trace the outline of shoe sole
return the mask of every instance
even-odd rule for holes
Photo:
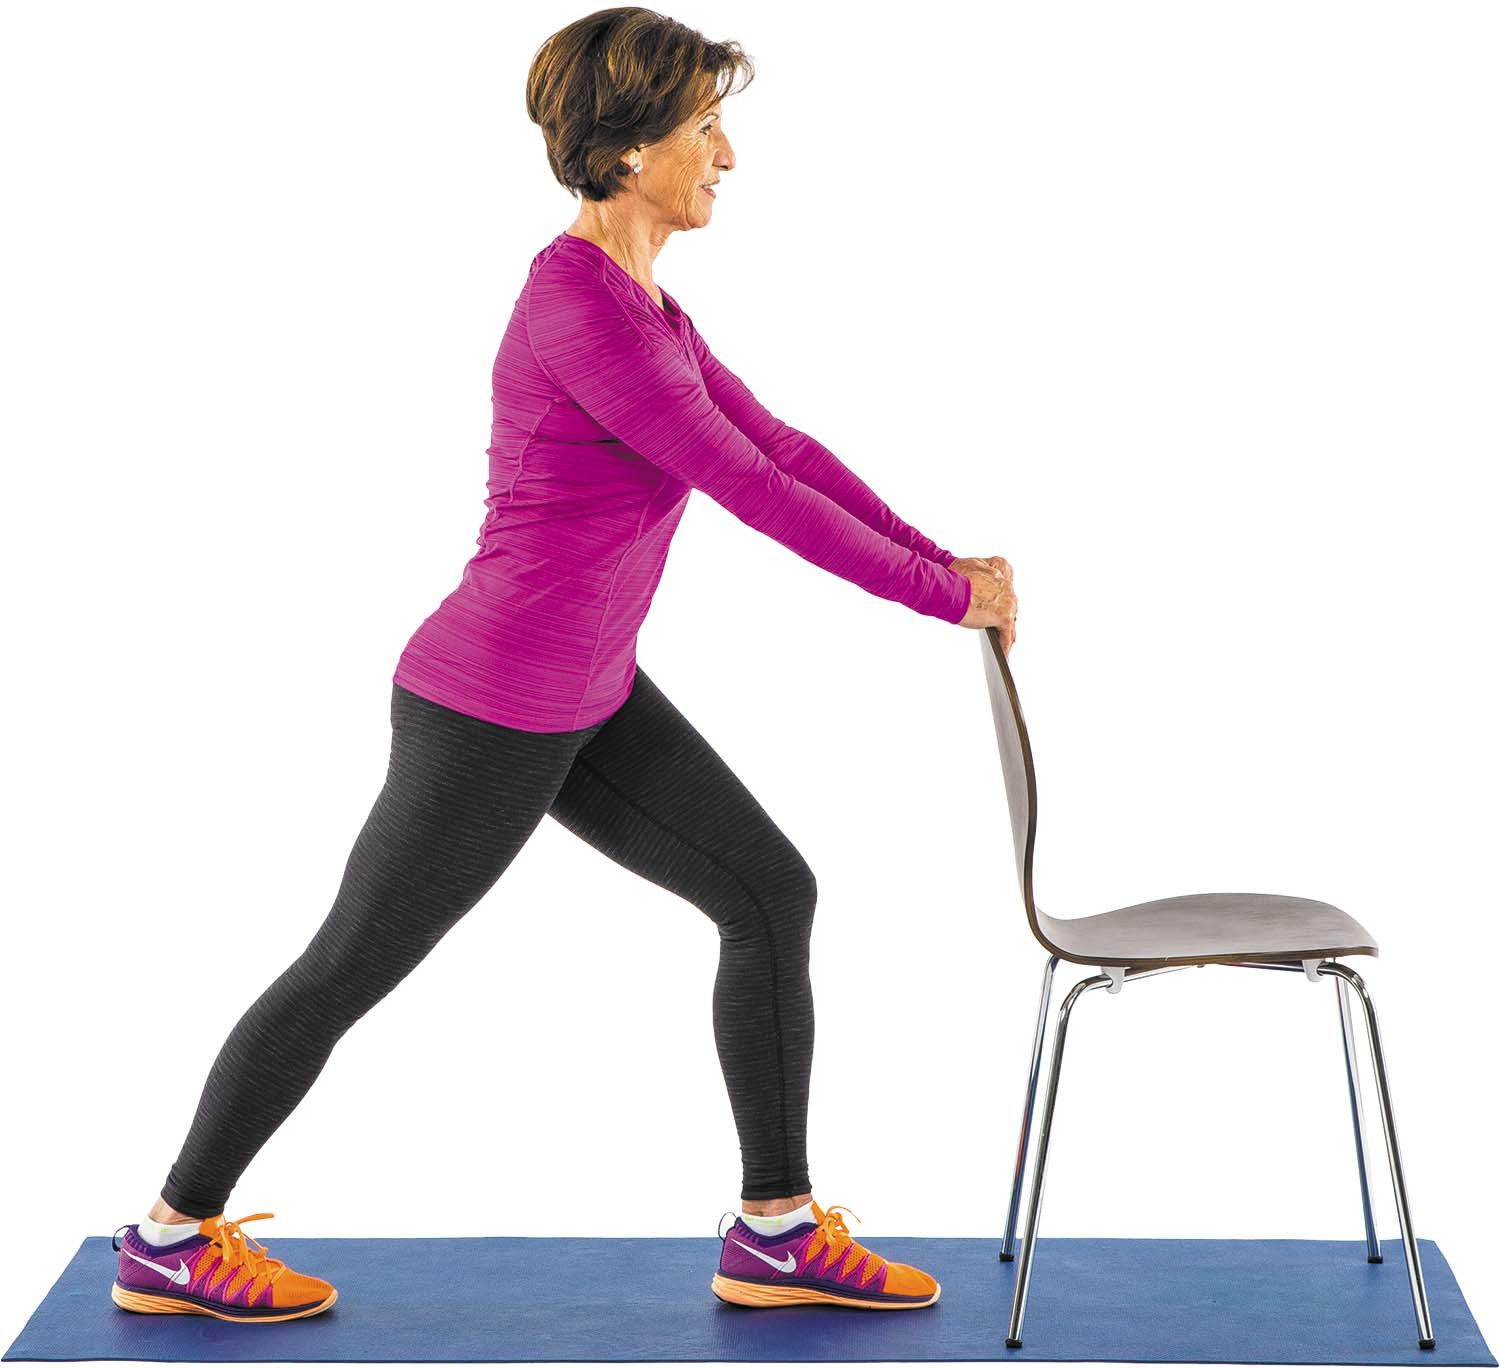
[[[909,1309],[930,1306],[938,1300],[941,1288],[939,1283],[928,1299],[917,1301],[877,1300],[806,1287],[744,1282],[715,1274],[710,1288],[721,1300],[740,1305],[763,1307],[796,1304],[830,1304],[877,1310]]]
[[[197,1314],[239,1323],[262,1323],[279,1322],[318,1314],[332,1306],[337,1299],[338,1293],[335,1288],[324,1301],[312,1307],[274,1315],[237,1315],[163,1296],[128,1289],[115,1282],[111,1288],[111,1297],[115,1304],[128,1311],[159,1314]]]

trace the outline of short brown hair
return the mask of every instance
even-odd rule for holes
[[[628,148],[657,141],[733,90],[720,88],[721,78],[744,74],[743,90],[755,75],[751,60],[734,39],[715,43],[681,22],[639,6],[603,9],[571,23],[547,39],[534,55],[526,81],[527,114],[543,131],[549,163],[556,179],[566,188],[596,202],[611,198],[628,172],[619,159]]]

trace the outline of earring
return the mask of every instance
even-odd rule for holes
[[[638,162],[632,165],[631,169],[633,173],[638,174],[642,172],[642,166]]]

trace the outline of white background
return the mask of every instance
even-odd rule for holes
[[[724,110],[736,156],[707,229],[670,238],[654,272],[770,409],[820,438],[908,520],[959,554],[1009,557],[1021,605],[1013,664],[1040,775],[1037,898],[1059,917],[1206,889],[1288,892],[1337,903],[1373,931],[1382,954],[1355,961],[1378,1005],[1417,1235],[1440,1242],[1492,1347],[1500,1336],[1492,1060],[1497,951],[1494,559],[1497,339],[1497,11],[1486,4],[757,4],[697,3],[675,17],[749,49],[759,74]],[[7,898],[0,1339],[8,1344],[82,1240],[141,1217],[161,1187],[225,1034],[326,915],[387,763],[391,669],[410,632],[456,583],[482,521],[492,359],[532,256],[576,215],[523,108],[530,57],[584,5],[9,4],[3,13],[4,265]],[[810,1170],[819,1200],[853,1208],[855,1233],[1001,1237],[1041,966],[1018,896],[977,634],[864,593],[754,532],[695,493],[639,643],[639,659],[793,838],[818,875]],[[245,1172],[228,1209],[275,1252],[277,1235],[708,1235],[739,1198],[739,1149],[710,1031],[717,934],[707,917],[546,821],[486,899],[337,1048],[318,1083]],[[1333,984],[1217,967],[1085,997],[1072,1017],[1042,1235],[1363,1239]],[[1399,1236],[1367,1071],[1372,1177],[1382,1238]],[[1054,1006],[1088,966],[1062,966]]]

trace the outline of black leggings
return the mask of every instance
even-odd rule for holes
[[[639,667],[630,696],[612,716],[587,728],[552,734],[514,729],[450,710],[393,684],[391,753],[385,782],[352,850],[332,909],[303,951],[238,1019],[211,1068],[186,1140],[160,1191],[172,1208],[193,1218],[219,1214],[242,1171],[310,1088],[340,1037],[404,978],[499,878],[546,813],[621,865],[690,901],[717,923],[721,949],[712,1000],[713,1030],[740,1143],[743,1200],[795,1195],[811,1190],[804,1147],[814,1023],[808,952],[817,888],[809,865],[726,764]]]

